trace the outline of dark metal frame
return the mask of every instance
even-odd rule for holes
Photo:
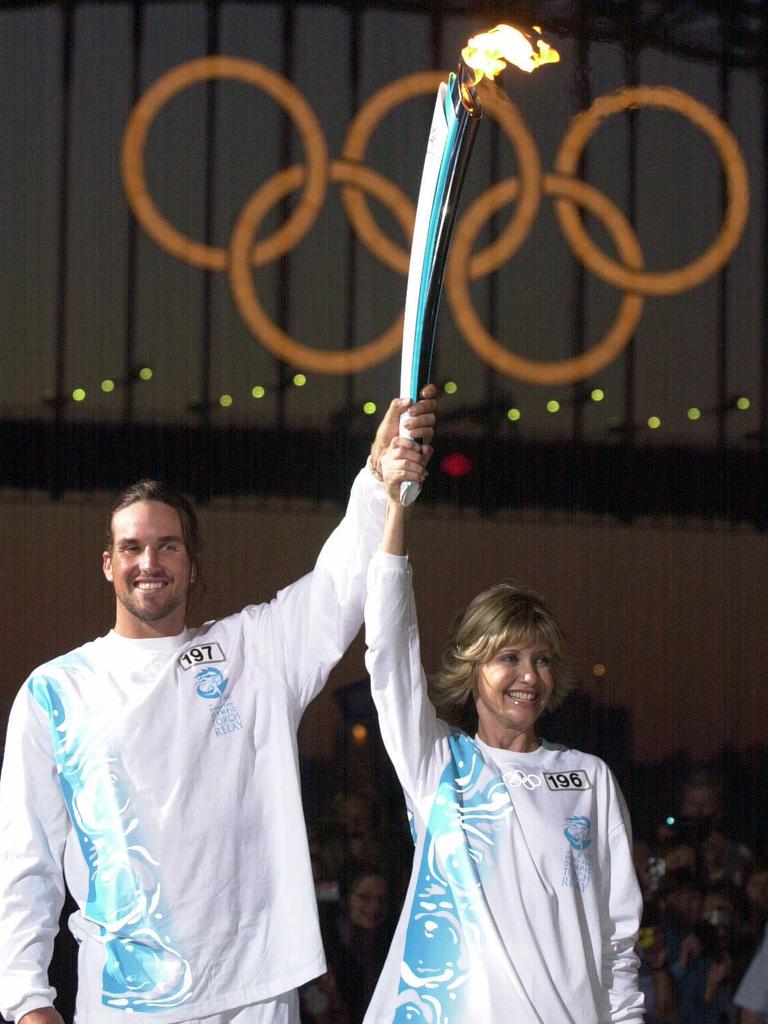
[[[473,451],[483,484],[465,488],[459,481],[431,485],[435,497],[462,502],[474,499],[484,511],[524,504],[613,512],[627,519],[646,514],[693,514],[748,521],[768,529],[768,314],[763,310],[764,342],[760,377],[760,428],[745,448],[728,445],[726,425],[729,412],[727,326],[729,297],[725,270],[719,276],[717,444],[715,450],[641,449],[636,442],[634,357],[631,344],[624,357],[624,419],[618,433],[605,444],[584,444],[581,417],[586,396],[584,385],[574,384],[572,398],[572,442],[555,446],[528,442],[510,447],[497,437],[497,381],[489,370],[486,402],[482,408],[457,412],[484,424],[485,436],[479,444],[473,436],[460,439],[464,450]],[[133,386],[136,382],[134,301],[138,227],[130,221],[125,338],[123,420],[121,427],[80,427],[67,421],[65,388],[69,125],[74,15],[78,0],[61,0],[62,20],[62,132],[57,309],[56,388],[51,419],[23,423],[0,421],[0,446],[20,443],[24,458],[6,457],[0,485],[44,488],[54,497],[69,489],[120,485],[130,473],[123,458],[120,479],[114,481],[101,461],[118,438],[121,452],[135,451],[146,465],[145,444],[150,437],[175,452],[194,441],[197,479],[177,481],[201,496],[242,489],[236,481],[253,480],[248,465],[280,452],[279,465],[294,460],[300,438],[286,439],[285,396],[292,372],[281,363],[279,370],[280,399],[274,431],[215,428],[211,422],[210,325],[211,272],[205,272],[200,343],[201,384],[194,429],[147,427],[133,422]],[[590,47],[594,41],[615,41],[625,52],[627,85],[636,84],[638,55],[647,47],[671,51],[720,66],[720,116],[728,120],[731,76],[736,68],[758,68],[762,80],[764,137],[768,146],[768,0],[637,0],[533,0],[509,4],[399,0],[397,4],[336,0],[350,15],[350,33],[359,31],[359,13],[367,7],[406,9],[428,15],[434,63],[438,65],[443,17],[463,13],[495,19],[537,21],[549,32],[578,39],[573,92],[580,108],[590,103]],[[525,453],[526,467],[561,467],[566,456],[574,484],[566,492],[547,496],[546,472],[531,494],[504,487],[506,460],[518,461]],[[204,229],[210,243],[216,121],[215,90],[210,84],[207,99],[208,154],[205,178],[209,212]],[[637,148],[635,118],[629,114],[626,207],[630,222],[635,222]],[[573,272],[573,352],[584,349],[584,270]],[[145,0],[133,4],[133,97],[139,98]],[[282,74],[292,77],[294,0],[284,0]],[[343,452],[355,450],[355,432],[351,426],[351,379],[347,384],[347,414],[339,417]],[[218,52],[220,0],[208,0],[208,53]],[[283,324],[287,319],[291,293],[290,267],[283,259],[280,272],[280,308]],[[317,481],[309,488],[319,496],[342,498],[344,481]],[[272,492],[293,492],[279,471],[257,476],[270,481]],[[677,473],[675,493],[659,494],[658,480]],[[350,227],[347,244],[350,280],[355,270],[355,240]],[[354,58],[347,67],[353,98],[357,96],[358,70]],[[291,133],[287,124],[282,145],[285,164],[291,163]],[[226,448],[233,472],[219,475],[221,449]],[[6,1],[5,8],[41,6],[33,0]],[[764,294],[768,296],[768,253],[763,260]],[[764,203],[764,246],[768,245],[768,201]],[[353,337],[355,310],[350,303],[348,338]],[[490,323],[498,316],[492,287]],[[300,442],[312,446],[324,441],[306,436]],[[78,451],[76,476],[68,454]],[[695,484],[702,478],[711,486],[703,493]],[[693,506],[682,491],[699,495]],[[35,449],[41,451],[41,461],[28,458]],[[165,476],[177,476],[173,466],[167,465]]]

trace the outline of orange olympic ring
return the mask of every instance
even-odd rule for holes
[[[327,184],[327,149],[323,133],[312,109],[299,91],[289,81],[264,66],[248,60],[221,56],[213,56],[193,60],[178,66],[158,79],[140,98],[128,118],[123,140],[121,169],[126,195],[136,218],[155,241],[181,260],[206,269],[223,270],[227,267],[227,251],[196,242],[178,231],[160,212],[150,197],[144,171],[144,151],[149,130],[160,109],[176,94],[191,85],[218,78],[230,78],[261,88],[280,104],[294,119],[306,150],[308,165],[304,194],[285,224],[267,241],[257,244],[251,258],[257,266],[269,263],[291,250],[310,229],[324,201]]]
[[[569,198],[555,200],[556,213],[565,236],[586,267],[614,287],[647,295],[670,295],[693,288],[711,276],[724,265],[738,243],[746,222],[749,206],[749,182],[745,164],[734,136],[721,120],[708,108],[688,95],[672,88],[639,86],[625,89],[599,98],[585,111],[575,116],[555,158],[555,169],[562,174],[571,175],[575,173],[585,145],[605,118],[615,113],[641,106],[655,107],[679,112],[704,131],[718,153],[726,174],[727,204],[723,225],[714,242],[701,256],[680,269],[659,273],[647,273],[617,264],[598,249],[581,223],[575,204]]]
[[[491,85],[485,80],[482,89],[482,105],[497,121],[516,151],[523,185],[516,214],[494,243],[472,258],[469,270],[472,279],[486,275],[501,266],[519,248],[529,231],[537,214],[541,193],[541,167],[537,149],[519,110],[497,86]],[[375,127],[393,108],[406,100],[425,93],[434,94],[447,75],[440,72],[419,72],[395,81],[379,90],[359,111],[350,125],[342,151],[343,157],[358,164],[363,161],[366,148]],[[350,220],[360,236],[375,239],[380,256],[392,269],[407,275],[410,257],[409,251],[395,247],[379,228],[370,210],[365,196],[355,189],[343,187],[342,199]]]
[[[601,97],[571,121],[555,158],[555,173],[543,174],[537,149],[518,109],[498,86],[484,82],[482,102],[515,150],[519,174],[486,190],[457,223],[446,272],[446,291],[456,323],[475,353],[501,373],[538,384],[566,384],[597,373],[621,353],[636,330],[646,296],[670,295],[696,286],[719,270],[732,254],[744,230],[749,204],[749,180],[740,147],[727,126],[710,110],[686,94],[667,87],[636,87]],[[395,353],[401,344],[402,315],[376,339],[353,349],[330,351],[299,343],[269,319],[256,292],[250,267],[263,265],[289,252],[309,232],[325,199],[328,182],[339,183],[346,213],[360,241],[387,266],[406,275],[410,253],[386,236],[375,221],[364,192],[388,206],[410,242],[414,217],[414,205],[395,184],[362,164],[372,134],[382,118],[405,100],[434,91],[446,75],[440,72],[422,72],[394,81],[374,94],[353,118],[342,148],[342,160],[329,160],[323,133],[309,104],[290,82],[264,66],[242,58],[208,57],[184,63],[165,74],[144,93],[129,116],[123,140],[121,167],[126,196],[137,219],[156,242],[178,258],[205,269],[227,270],[234,301],[245,323],[262,344],[285,362],[323,374],[352,374],[370,368]],[[264,89],[294,120],[306,153],[306,163],[279,171],[254,193],[238,217],[228,248],[209,246],[187,237],[170,224],[151,199],[144,172],[144,151],[150,126],[165,103],[188,86],[217,78],[231,78]],[[685,267],[661,273],[646,272],[639,243],[627,219],[607,197],[575,176],[581,154],[602,121],[614,113],[643,105],[681,113],[704,132],[713,145],[725,171],[727,202],[723,225],[709,248]],[[624,292],[615,321],[600,342],[580,355],[559,361],[537,362],[511,353],[490,336],[471,303],[469,281],[493,272],[517,252],[532,227],[543,194],[552,196],[563,235],[576,257],[601,279]],[[304,191],[285,223],[266,240],[254,240],[270,208],[298,188]],[[471,248],[486,219],[512,200],[517,202],[516,210],[497,238],[476,254]],[[596,246],[580,221],[578,205],[601,220],[613,239],[621,262],[611,259]]]
[[[537,384],[562,384],[574,382],[596,373],[615,359],[625,348],[638,324],[644,304],[644,298],[632,292],[624,295],[615,321],[601,342],[582,354],[559,361],[533,361],[512,353],[496,342],[479,319],[469,296],[469,276],[467,269],[473,242],[485,222],[496,210],[517,197],[519,186],[517,178],[510,178],[491,187],[476,200],[465,214],[456,230],[446,274],[446,287],[454,316],[468,343],[484,361],[505,375]],[[568,196],[571,202],[580,204],[601,220],[611,235],[621,256],[629,267],[640,269],[643,264],[642,252],[632,227],[615,205],[601,192],[578,179],[545,174],[543,184],[545,194]]]
[[[323,350],[299,343],[271,321],[259,300],[253,285],[248,258],[252,239],[271,207],[304,183],[304,168],[298,164],[277,173],[254,194],[243,209],[232,235],[229,271],[231,288],[237,306],[246,324],[271,352],[290,364],[319,373],[343,375],[357,373],[376,365],[397,351],[402,343],[403,317],[402,313],[385,332],[371,342],[350,350],[336,351]],[[330,181],[347,182],[374,193],[388,205],[408,238],[412,235],[415,212],[411,203],[398,187],[369,168],[332,160],[330,167]]]

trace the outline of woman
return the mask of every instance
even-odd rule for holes
[[[362,1020],[384,961],[392,930],[389,924],[389,887],[387,878],[377,870],[359,869],[348,880],[343,878],[341,886],[341,914],[323,934],[329,969],[334,973],[337,989],[345,1007],[350,1024],[356,1024]]]
[[[609,768],[598,758],[540,740],[536,726],[543,711],[556,707],[569,690],[560,628],[537,596],[502,583],[477,596],[455,623],[432,694],[442,706],[474,711],[477,725],[474,737],[441,721],[427,695],[405,547],[405,511],[397,500],[401,481],[417,478],[421,468],[413,463],[414,442],[398,438],[379,460],[389,497],[382,547],[369,568],[366,626],[367,659],[382,735],[406,796],[416,847],[409,889],[390,952],[365,1019],[366,1024],[476,1024],[591,1024],[643,1020],[635,949],[642,901],[633,867],[627,810]]]
[[[304,988],[301,994],[302,1020],[316,1024],[360,1024],[380,973],[391,937],[389,883],[387,877],[378,870],[358,867],[349,875],[342,875],[339,886],[340,906],[335,914],[327,904],[319,909],[328,972]]]

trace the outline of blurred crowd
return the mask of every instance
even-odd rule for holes
[[[764,1006],[768,964],[761,952],[768,918],[768,865],[751,849],[727,833],[722,781],[717,774],[702,771],[691,776],[683,785],[678,815],[668,817],[650,836],[639,836],[635,841],[635,863],[644,898],[644,914],[638,945],[641,961],[641,985],[646,995],[646,1024],[761,1024],[768,1016],[751,1007]]]
[[[727,832],[722,780],[715,772],[697,771],[680,786],[679,811],[645,833],[641,827],[634,845],[636,870],[644,895],[644,914],[638,942],[641,986],[646,996],[646,1024],[767,1024],[768,1016],[750,1006],[760,1006],[768,987],[768,940],[763,941],[768,923],[768,866],[761,855]],[[384,820],[383,809],[363,794],[337,794],[325,819],[309,830],[317,895],[329,972],[301,990],[303,1024],[361,1024],[390,941],[407,882],[412,849],[404,822],[394,825]]]

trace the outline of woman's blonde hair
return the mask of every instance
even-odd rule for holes
[[[499,583],[474,597],[453,622],[439,672],[430,680],[430,696],[440,714],[474,730],[476,719],[473,697],[477,667],[489,661],[502,647],[532,644],[546,647],[551,657],[554,682],[553,696],[546,710],[555,710],[574,686],[565,661],[565,640],[562,630],[540,597],[531,591],[506,583]]]

